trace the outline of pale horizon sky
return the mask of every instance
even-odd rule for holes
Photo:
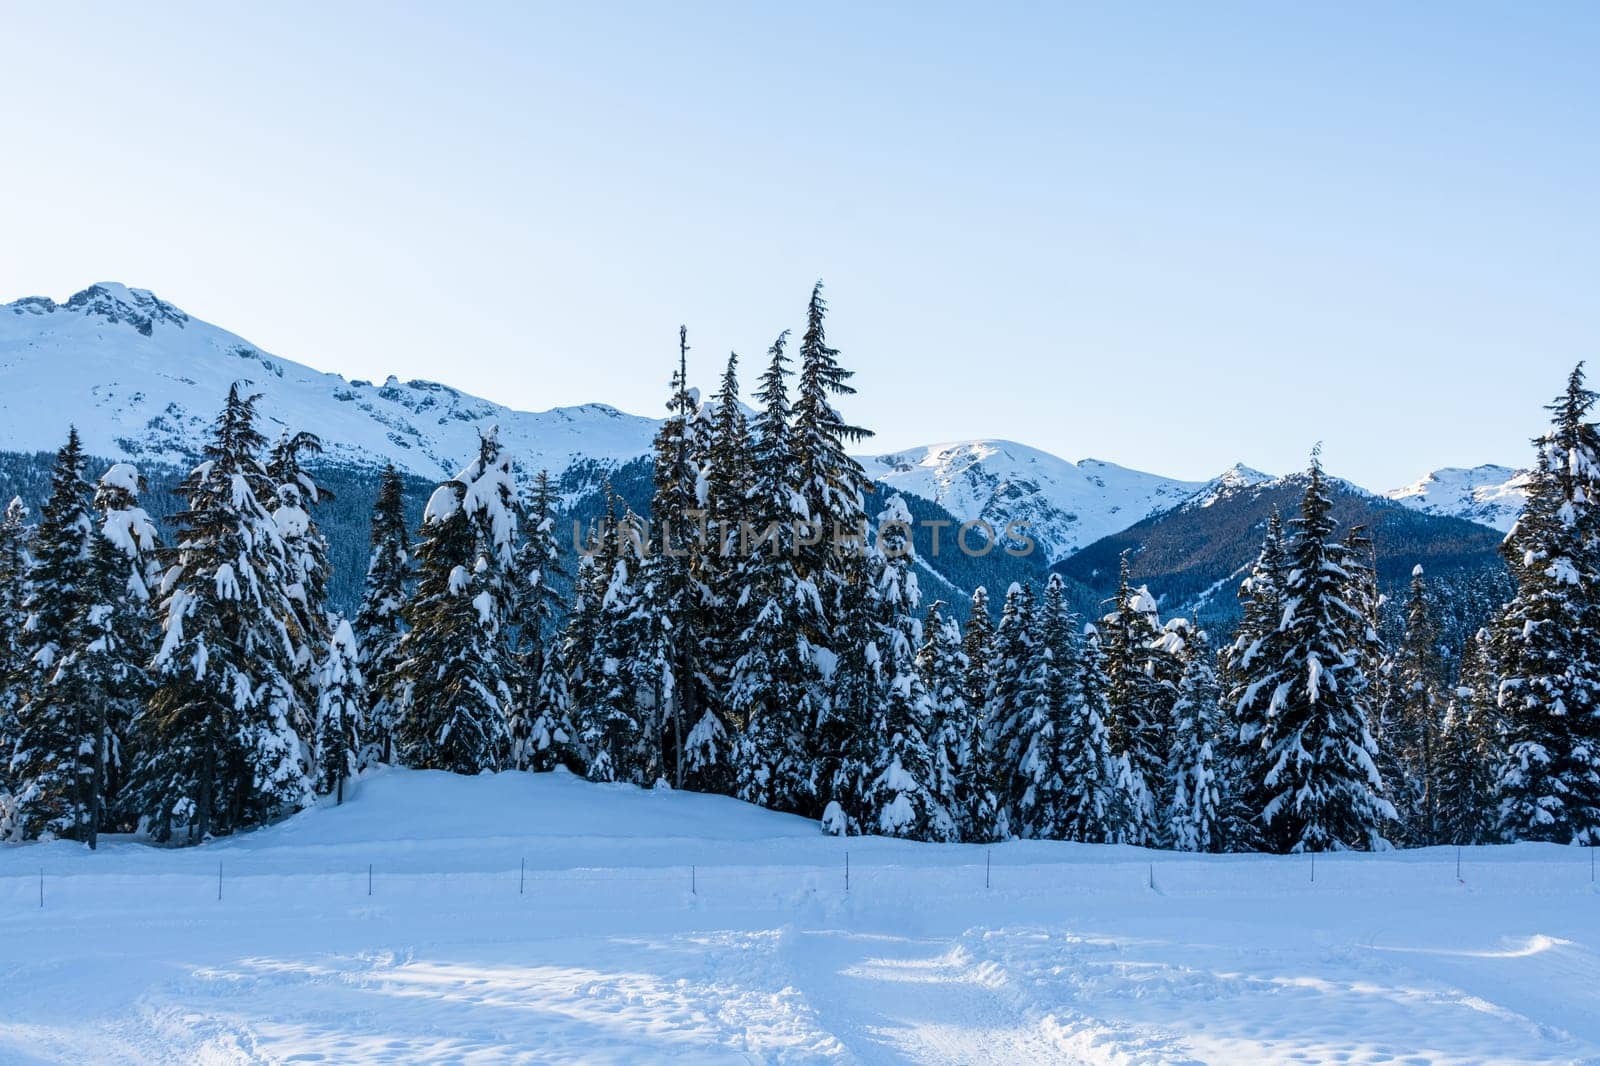
[[[864,451],[989,436],[1183,478],[1206,479],[1236,461],[1277,473],[1300,468],[1319,439],[1330,471],[1377,490],[1399,486],[1435,467],[1525,463],[1548,402],[1578,359],[1599,359],[1600,7],[1585,3],[809,5],[207,5],[13,5],[0,38],[0,84],[10,105],[0,145],[0,303],[33,294],[60,298],[102,279],[142,287],[281,356],[354,378],[425,377],[525,410],[597,401],[659,417],[681,322],[689,326],[693,378],[711,392],[729,348],[740,351],[748,398],[770,339],[800,323],[811,282],[826,279],[832,338],[861,388],[844,412],[879,433]]]

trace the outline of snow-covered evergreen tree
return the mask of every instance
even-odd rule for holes
[[[309,432],[285,433],[272,445],[265,467],[272,484],[270,499],[264,500],[278,528],[288,563],[286,590],[290,610],[286,622],[293,649],[293,681],[300,696],[295,705],[302,715],[292,723],[301,737],[312,741],[316,732],[317,677],[329,634],[325,600],[329,575],[328,544],[312,516],[312,507],[332,499],[331,493],[319,486],[304,465],[304,458],[322,453],[321,439]]]
[[[1003,818],[1005,799],[998,776],[999,763],[992,749],[991,719],[988,714],[988,695],[994,680],[991,660],[994,653],[995,630],[989,611],[987,589],[981,586],[973,593],[966,627],[962,639],[962,649],[966,662],[962,693],[971,722],[962,738],[958,785],[959,809],[964,839],[979,841],[1003,839],[1010,832]]]
[[[89,715],[96,744],[92,794],[99,798],[88,825],[87,842],[94,848],[100,830],[122,822],[119,802],[133,753],[131,738],[152,688],[147,666],[155,647],[156,628],[151,608],[161,575],[158,557],[160,544],[156,526],[138,500],[145,484],[137,468],[121,462],[110,467],[100,479],[95,496],[98,521],[90,549],[90,594],[64,655],[62,671],[78,678],[78,696]]]
[[[1067,771],[1072,760],[1073,720],[1083,709],[1079,655],[1076,645],[1076,623],[1067,608],[1061,575],[1052,574],[1033,619],[1032,633],[1018,694],[1018,709],[1006,731],[1014,751],[1012,827],[1020,836],[1039,839],[1061,839],[1078,806],[1073,800],[1074,791],[1093,789],[1094,769],[1089,767],[1087,776],[1069,780]]]
[[[361,656],[354,630],[344,618],[335,616],[329,621],[328,645],[321,654],[316,682],[318,725],[316,760],[318,770],[317,791],[325,795],[333,795],[339,805],[344,801],[346,781],[358,772],[364,745],[366,687],[360,671]]]
[[[512,581],[517,524],[511,460],[492,428],[481,439],[479,456],[456,477],[439,485],[427,503],[417,543],[418,588],[403,612],[408,629],[401,642],[405,702],[396,734],[400,756],[407,765],[470,774],[502,768],[509,754],[509,721],[514,703],[509,680],[514,671],[504,623],[513,592]]]
[[[361,765],[395,762],[394,734],[404,698],[401,643],[405,630],[402,612],[407,599],[411,568],[411,552],[404,510],[404,481],[391,463],[382,470],[372,515],[370,541],[371,547],[362,604],[354,625],[355,642],[362,655],[361,672],[368,689],[369,710]]]
[[[867,766],[863,824],[881,835],[941,841],[956,840],[957,825],[943,799],[940,771],[929,735],[938,724],[936,706],[916,661],[916,649],[922,645],[923,629],[917,614],[921,597],[915,566],[910,512],[902,497],[894,494],[878,517],[877,554],[882,558],[877,600],[883,613],[880,624],[884,689],[879,693],[869,733],[872,753]]]
[[[303,806],[312,796],[302,757],[311,739],[298,736],[292,723],[305,717],[294,681],[294,646],[286,624],[295,609],[288,589],[295,572],[277,526],[264,501],[273,500],[275,485],[259,457],[266,443],[256,427],[255,396],[242,396],[232,387],[199,464],[177,489],[187,506],[172,519],[177,531],[166,555],[158,611],[164,634],[151,666],[157,686],[140,724],[131,783],[134,804],[158,841],[181,837],[191,842],[265,822]]]
[[[1444,680],[1437,628],[1434,621],[1421,565],[1413,568],[1404,634],[1389,666],[1389,697],[1380,742],[1387,764],[1393,766],[1392,791],[1405,842],[1425,846],[1443,842],[1440,831],[1439,780],[1444,702],[1440,692]]]
[[[1372,732],[1367,673],[1372,664],[1358,639],[1370,624],[1359,598],[1363,578],[1347,546],[1331,539],[1336,527],[1319,460],[1313,457],[1282,589],[1283,615],[1276,640],[1270,642],[1276,658],[1275,683],[1266,704],[1266,719],[1248,771],[1252,799],[1265,840],[1274,850],[1295,852],[1387,847],[1381,828],[1397,814],[1383,794]]]
[[[1132,842],[1139,825],[1136,805],[1142,798],[1126,756],[1113,750],[1106,722],[1108,711],[1106,693],[1109,687],[1098,633],[1094,627],[1085,625],[1078,651],[1077,704],[1064,720],[1061,745],[1063,767],[1062,774],[1070,787],[1058,830],[1061,839],[1107,843]]]
[[[980,776],[991,784],[999,800],[994,828],[984,835],[994,839],[1006,839],[1019,830],[1015,815],[1018,803],[1028,784],[1020,776],[1019,766],[1029,743],[1022,732],[1033,712],[1026,702],[1025,682],[1034,658],[1034,607],[1032,593],[1025,584],[1013,583],[1007,592],[991,649],[991,678],[984,709],[984,766]]]
[[[1222,724],[1218,753],[1222,768],[1223,795],[1220,826],[1225,848],[1232,851],[1254,850],[1262,846],[1257,809],[1251,805],[1258,798],[1251,783],[1270,724],[1269,705],[1280,682],[1280,625],[1283,619],[1283,587],[1289,574],[1281,518],[1275,508],[1269,517],[1262,547],[1249,575],[1241,583],[1238,595],[1241,606],[1241,619],[1233,641],[1219,652],[1219,677],[1223,691]]]
[[[13,497],[0,520],[0,805],[11,792],[9,769],[10,755],[15,745],[16,709],[25,690],[23,667],[24,662],[22,634],[28,596],[28,575],[30,571],[32,530],[27,521],[28,511],[20,498]]]
[[[1166,780],[1168,792],[1165,798],[1163,839],[1174,850],[1204,852],[1219,850],[1222,842],[1219,824],[1224,792],[1218,773],[1225,769],[1214,750],[1218,738],[1221,694],[1214,671],[1208,639],[1203,631],[1196,629],[1189,633],[1183,649],[1183,667],[1172,712]]]
[[[709,501],[707,424],[701,417],[698,393],[687,384],[687,331],[680,326],[679,357],[665,418],[654,442],[654,492],[651,505],[653,538],[642,585],[643,598],[659,622],[653,638],[664,661],[655,679],[660,692],[652,727],[656,752],[652,759],[676,787],[685,786],[691,761],[698,775],[720,764],[725,733],[721,726],[711,665],[715,650],[711,565],[707,550],[706,520]],[[691,757],[685,746],[692,734],[698,749]]]
[[[1459,683],[1446,705],[1440,730],[1437,763],[1438,843],[1462,845],[1495,842],[1498,834],[1497,774],[1504,761],[1497,724],[1496,686],[1488,653],[1489,632],[1482,630],[1470,637],[1462,655],[1462,668]]]
[[[1128,758],[1135,792],[1136,841],[1160,845],[1158,805],[1167,791],[1164,779],[1168,745],[1166,730],[1171,710],[1177,672],[1175,659],[1161,643],[1162,631],[1155,601],[1146,587],[1131,585],[1127,553],[1122,557],[1117,596],[1112,609],[1097,625],[1107,681],[1108,727],[1112,749]]]
[[[21,637],[23,693],[16,711],[8,775],[14,787],[0,819],[8,838],[62,837],[91,840],[103,803],[103,763],[105,728],[100,708],[91,708],[83,698],[85,678],[75,670],[64,670],[88,606],[97,599],[91,567],[91,546],[95,535],[91,488],[84,476],[85,459],[76,429],[71,429],[66,443],[57,453],[51,476],[51,492],[38,526]]]
[[[752,803],[794,811],[808,809],[815,796],[815,778],[810,761],[809,735],[820,715],[822,677],[813,638],[823,627],[822,603],[817,587],[797,571],[795,522],[806,520],[790,435],[785,335],[772,345],[757,397],[763,406],[754,426],[752,486],[738,543],[746,581],[733,606],[750,612],[749,623],[739,642],[742,651],[732,668],[727,701],[733,721],[740,727],[732,758],[735,794]]]
[[[1554,417],[1550,432],[1537,441],[1537,462],[1529,482],[1525,508],[1501,548],[1517,582],[1517,591],[1494,625],[1491,652],[1499,678],[1498,707],[1506,752],[1498,780],[1500,830],[1505,838],[1600,845],[1600,506],[1600,432],[1587,420],[1597,396],[1585,387],[1581,364],[1570,376],[1565,393],[1550,406]]]
[[[571,720],[564,673],[554,635],[559,596],[554,581],[563,576],[555,527],[556,494],[547,472],[541,470],[535,477],[521,523],[522,536],[514,556],[510,625],[515,638],[512,650],[515,667],[512,686],[517,710],[509,726],[511,742],[510,764],[513,768],[546,771],[570,761],[575,730]],[[558,660],[553,670],[548,661]]]
[[[923,625],[924,642],[917,651],[916,664],[931,704],[932,714],[927,731],[933,771],[933,791],[940,805],[949,814],[954,839],[968,838],[966,817],[967,801],[965,785],[970,746],[979,726],[978,715],[965,698],[968,664],[957,622],[943,615],[944,602],[937,600],[930,604]]]

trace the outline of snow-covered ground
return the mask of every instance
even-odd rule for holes
[[[1466,849],[1458,881],[1454,849],[1317,858],[1295,857],[1197,857],[1068,844],[1014,843],[991,848],[823,837],[812,823],[716,797],[588,784],[564,774],[467,777],[390,770],[364,779],[344,808],[317,808],[271,829],[193,849],[168,851],[115,841],[96,854],[62,843],[0,849],[0,1062],[1083,1062],[1600,1062],[1600,904],[1588,851],[1547,846]]]

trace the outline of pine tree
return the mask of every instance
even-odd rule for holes
[[[1098,633],[1093,626],[1084,626],[1078,657],[1077,704],[1066,721],[1062,744],[1062,775],[1072,788],[1058,830],[1061,839],[1101,843],[1132,843],[1139,828],[1137,805],[1143,799],[1125,755],[1113,750],[1106,721],[1109,712],[1106,696],[1109,685]]]
[[[999,622],[995,629],[991,657],[991,683],[985,699],[984,744],[987,764],[981,776],[992,784],[999,799],[996,823],[988,835],[995,839],[1006,839],[1021,829],[1016,814],[1018,804],[1027,787],[1018,770],[1030,740],[1022,734],[1033,711],[1026,701],[1025,680],[1034,660],[1035,629],[1033,596],[1027,585],[1013,582],[1007,592]]]
[[[134,805],[159,841],[181,835],[191,842],[265,822],[307,804],[311,794],[303,755],[310,739],[298,736],[292,723],[305,718],[293,679],[295,664],[287,620],[295,610],[288,589],[295,573],[278,528],[263,501],[272,499],[274,484],[259,457],[266,442],[256,428],[255,396],[243,397],[232,387],[202,459],[177,490],[187,506],[172,519],[177,531],[172,545],[163,553],[166,566],[158,609],[164,635],[151,665],[157,687],[139,723],[136,761],[131,777]]]
[[[1173,664],[1160,661],[1172,658],[1157,646],[1162,634],[1155,602],[1145,587],[1132,587],[1126,552],[1122,557],[1118,591],[1113,610],[1102,618],[1098,628],[1108,685],[1106,696],[1109,714],[1107,723],[1112,749],[1128,757],[1135,794],[1136,840],[1160,845],[1157,805],[1166,792],[1164,780],[1168,743],[1165,733],[1174,694],[1175,672]]]
[[[1232,851],[1254,850],[1263,845],[1254,801],[1258,798],[1251,782],[1271,730],[1270,703],[1279,685],[1282,652],[1283,590],[1288,573],[1281,518],[1275,508],[1269,516],[1262,548],[1249,576],[1240,585],[1241,619],[1233,641],[1219,653],[1219,671],[1223,692],[1222,736],[1218,746],[1224,786],[1220,826],[1225,849]]]
[[[916,653],[916,666],[931,704],[931,717],[927,730],[932,769],[932,792],[950,819],[952,839],[968,839],[966,782],[969,748],[980,721],[965,696],[968,668],[961,632],[954,618],[945,618],[942,612],[944,602],[936,600],[929,607],[923,625],[924,642]]]
[[[509,753],[508,725],[514,704],[509,679],[514,671],[504,623],[512,593],[511,577],[517,534],[513,475],[510,459],[492,428],[481,439],[479,457],[454,478],[439,485],[428,501],[417,543],[418,579],[416,593],[403,610],[407,631],[400,644],[405,700],[397,734],[400,757],[409,766],[470,774],[503,768]]]
[[[92,579],[91,552],[94,530],[91,489],[84,477],[85,458],[75,429],[71,429],[66,444],[58,451],[52,473],[50,497],[41,514],[21,636],[23,696],[17,712],[8,774],[15,786],[4,813],[5,835],[13,839],[64,837],[85,841],[92,840],[103,804],[103,708],[91,708],[83,698],[85,678],[73,670],[63,671],[87,607],[97,598]]]
[[[1030,646],[1019,691],[1019,708],[1007,733],[1015,738],[1013,826],[1020,836],[1038,839],[1060,839],[1079,808],[1073,801],[1074,791],[1093,789],[1094,769],[1075,779],[1067,778],[1068,764],[1073,762],[1074,720],[1084,708],[1079,687],[1081,671],[1074,631],[1077,625],[1067,609],[1061,575],[1052,574],[1033,620]]]
[[[992,738],[988,710],[988,694],[994,679],[991,660],[994,653],[995,630],[989,613],[987,589],[980,586],[973,594],[962,646],[967,665],[962,685],[962,693],[971,721],[962,738],[958,785],[959,809],[965,840],[984,841],[1003,839],[1010,834],[1004,820],[1004,794],[998,777],[999,763],[991,747]]]
[[[1538,460],[1530,480],[1525,508],[1501,548],[1517,582],[1517,593],[1494,624],[1491,653],[1499,676],[1499,712],[1505,739],[1505,756],[1498,780],[1500,830],[1505,838],[1600,845],[1600,622],[1600,455],[1600,433],[1586,420],[1597,396],[1585,387],[1581,364],[1570,376],[1566,392],[1549,407],[1555,416],[1551,432],[1536,442]]]
[[[1197,628],[1190,633],[1183,649],[1183,667],[1172,715],[1166,778],[1168,790],[1164,815],[1164,838],[1174,850],[1201,852],[1218,851],[1221,844],[1220,821],[1224,791],[1217,778],[1222,768],[1215,747],[1219,732],[1221,694],[1212,664],[1207,634]]]
[[[937,726],[935,703],[916,663],[915,650],[922,645],[923,628],[916,615],[921,597],[917,578],[910,511],[901,496],[891,496],[878,518],[877,554],[882,558],[877,599],[883,613],[880,623],[884,686],[878,696],[869,734],[874,745],[866,770],[864,823],[882,835],[924,840],[950,841],[956,838],[956,824],[943,800],[930,731]]]
[[[27,525],[28,510],[19,498],[13,497],[0,520],[0,805],[11,792],[9,764],[16,738],[16,710],[26,690],[23,671],[25,661],[21,637],[28,598],[28,576],[31,569],[31,553],[32,529]]]
[[[651,507],[655,531],[643,591],[653,613],[662,623],[654,635],[664,661],[657,676],[660,689],[654,732],[661,773],[683,788],[691,760],[698,771],[717,759],[722,736],[709,669],[713,645],[711,572],[706,549],[706,515],[709,496],[707,473],[701,463],[708,449],[702,435],[710,429],[700,418],[698,395],[687,383],[687,331],[680,326],[678,367],[673,376],[667,416],[655,439],[654,490]],[[684,746],[692,730],[700,747],[692,759]]]
[[[117,804],[131,763],[130,739],[152,689],[148,668],[156,633],[152,605],[161,575],[158,559],[160,544],[156,526],[138,500],[145,483],[135,466],[115,463],[101,478],[94,497],[99,518],[90,549],[90,595],[75,626],[61,669],[80,678],[79,697],[91,718],[96,742],[93,794],[98,798],[88,829],[87,842],[94,848],[101,829],[120,820]]]
[[[1492,843],[1497,839],[1497,771],[1503,763],[1503,752],[1499,746],[1493,668],[1488,655],[1489,632],[1482,630],[1470,637],[1463,651],[1461,679],[1445,709],[1439,740],[1437,786],[1438,842],[1458,845]]]
[[[311,515],[313,507],[334,497],[317,483],[304,466],[303,458],[320,454],[323,449],[320,439],[310,432],[284,433],[270,450],[265,469],[271,481],[271,496],[263,501],[271,513],[284,546],[288,564],[287,592],[289,604],[287,628],[293,647],[293,681],[299,695],[296,706],[302,716],[292,722],[299,736],[314,739],[319,661],[330,637],[325,603],[329,573],[328,544]]]
[[[1425,846],[1443,842],[1440,833],[1439,779],[1441,750],[1443,664],[1421,565],[1413,568],[1404,634],[1390,666],[1388,712],[1380,738],[1382,752],[1393,767],[1394,794],[1402,832],[1407,842]]]
[[[1344,545],[1330,539],[1336,528],[1319,461],[1314,455],[1289,557],[1290,566],[1282,588],[1284,614],[1275,643],[1277,682],[1268,699],[1266,724],[1248,778],[1265,841],[1276,850],[1294,852],[1387,847],[1380,827],[1397,813],[1383,796],[1375,743],[1371,734],[1366,673],[1368,657],[1356,639],[1370,624],[1358,596],[1362,586],[1358,563]]]
[[[337,804],[342,804],[347,780],[359,771],[363,748],[366,690],[360,667],[361,655],[353,629],[345,619],[336,616],[327,624],[330,631],[328,646],[321,655],[317,679],[318,741],[317,745],[318,793],[335,795]]]
[[[853,571],[839,568],[836,557],[841,553],[858,554],[866,533],[865,497],[871,487],[864,470],[847,449],[873,436],[869,431],[846,422],[833,405],[834,398],[854,395],[855,389],[847,383],[855,375],[838,364],[839,351],[828,345],[825,330],[826,307],[820,281],[814,286],[808,306],[806,329],[799,348],[800,364],[789,449],[798,470],[797,486],[815,535],[815,543],[798,545],[801,574],[816,584],[826,606],[840,596],[843,583],[860,575],[860,567]],[[834,643],[841,646],[850,638],[841,636]]]
[[[769,361],[756,397],[764,405],[755,424],[750,492],[738,542],[745,582],[732,606],[750,612],[750,620],[738,643],[743,650],[732,669],[727,700],[732,720],[741,726],[732,757],[735,795],[750,802],[795,812],[810,808],[816,795],[816,778],[810,762],[809,733],[820,716],[821,677],[812,638],[824,625],[819,589],[797,571],[796,521],[805,521],[790,433],[785,334],[769,348]]]
[[[569,761],[574,732],[559,653],[553,642],[558,606],[557,580],[565,576],[560,564],[559,544],[555,532],[556,494],[547,472],[536,475],[521,523],[523,534],[515,555],[512,578],[514,582],[509,621],[514,637],[512,651],[515,667],[513,686],[517,714],[510,724],[511,749],[510,766],[544,772]],[[558,670],[548,667],[551,658],[558,659]]]
[[[593,605],[586,623],[594,628],[580,671],[582,699],[576,706],[577,725],[591,780],[650,784],[659,772],[657,733],[654,727],[656,680],[666,664],[656,637],[660,622],[641,608],[639,577],[643,568],[645,552],[642,522],[629,510],[617,516],[618,498],[609,496],[607,520],[598,533],[603,547],[591,558],[589,598]]]
[[[396,762],[394,737],[399,711],[404,702],[401,641],[405,631],[402,614],[407,598],[411,567],[411,552],[404,510],[404,482],[392,463],[383,469],[372,514],[369,561],[362,604],[354,624],[357,648],[362,652],[361,673],[367,683],[370,707],[361,766]]]

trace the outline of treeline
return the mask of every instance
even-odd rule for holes
[[[380,482],[361,609],[349,620],[327,610],[328,546],[314,518],[328,496],[304,463],[321,447],[309,434],[262,438],[251,397],[231,391],[164,538],[139,503],[139,472],[119,463],[91,485],[75,433],[57,456],[49,498],[35,527],[15,501],[0,527],[0,819],[11,840],[137,830],[158,841],[189,842],[273,821],[327,794],[342,802],[351,778],[379,763],[471,773],[565,767],[594,779],[720,792],[818,819],[828,831],[938,840],[1064,839],[1202,850],[1318,850],[1515,839],[1593,841],[1600,815],[1596,702],[1600,681],[1600,440],[1586,420],[1594,399],[1576,372],[1541,448],[1527,514],[1505,542],[1518,594],[1466,650],[1447,646],[1420,571],[1395,648],[1384,647],[1372,547],[1362,530],[1337,530],[1319,461],[1312,459],[1298,516],[1273,522],[1240,595],[1243,621],[1220,649],[1189,619],[1161,619],[1152,596],[1129,580],[1089,619],[1076,614],[1064,579],[1012,584],[999,604],[977,588],[960,626],[949,603],[922,601],[923,531],[899,496],[868,509],[873,487],[848,450],[870,435],[837,412],[852,377],[828,342],[819,285],[793,358],[787,332],[768,349],[748,417],[733,356],[708,400],[689,386],[685,337],[654,451],[648,521],[608,488],[575,553],[556,526],[562,492],[543,472],[525,480],[492,429],[465,470],[434,488],[415,531],[406,520],[403,479],[390,468]]]

